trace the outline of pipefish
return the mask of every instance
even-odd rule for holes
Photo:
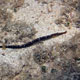
[[[47,40],[53,38],[57,37],[63,34],[67,33],[67,31],[64,32],[56,33],[45,36],[40,37],[33,40],[27,43],[20,45],[4,45],[0,46],[0,48],[5,49],[7,48],[16,49],[26,48],[31,46],[39,42]]]

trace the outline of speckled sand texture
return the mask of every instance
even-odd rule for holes
[[[71,25],[71,29],[62,24],[61,25],[57,25],[55,22],[57,19],[61,17],[61,13],[62,9],[64,6],[61,1],[61,0],[44,0],[25,0],[23,5],[16,11],[18,12],[13,12],[12,7],[11,9],[7,9],[8,12],[13,13],[13,17],[12,22],[20,22],[19,25],[20,25],[21,21],[22,23],[26,23],[28,25],[24,25],[22,29],[19,26],[17,27],[14,26],[16,25],[11,25],[10,28],[7,24],[7,28],[11,29],[13,29],[8,32],[5,30],[1,31],[3,27],[0,28],[0,39],[2,39],[2,40],[0,43],[3,42],[3,41],[6,37],[7,36],[8,40],[10,40],[7,44],[21,44],[27,42],[39,37],[54,33],[58,32],[62,32],[67,31],[67,33],[56,38],[53,38],[42,43],[40,45],[42,44],[45,50],[47,50],[52,46],[57,43],[63,43],[64,41],[68,41],[76,34],[80,33],[80,29],[75,27],[75,25]],[[0,80],[33,80],[34,79],[39,80],[37,79],[41,80],[42,73],[40,72],[41,70],[40,65],[39,65],[34,61],[33,56],[35,52],[34,51],[36,47],[36,45],[35,45],[28,48],[22,49],[17,50],[7,49],[6,50],[0,49]],[[24,27],[27,26],[31,28],[28,30],[32,31],[28,34],[27,28],[26,27],[26,32]],[[24,35],[22,39],[21,39],[17,37],[21,37],[19,36],[25,33],[26,34],[27,32],[27,35],[25,35]],[[14,33],[18,30],[19,31],[19,35]],[[9,34],[5,36],[3,34],[7,32]],[[51,66],[51,64],[46,65],[49,66]],[[35,28],[35,29],[33,32],[32,30]],[[48,47],[46,49],[44,46]],[[19,29],[17,28],[19,27],[21,29]],[[51,4],[52,6],[52,7],[50,6]],[[12,38],[14,40],[11,40]],[[43,51],[44,53],[46,52],[44,51]],[[21,31],[19,30],[23,30]],[[23,31],[23,33],[21,32]],[[27,36],[27,38],[25,37]],[[27,41],[25,40],[27,39]],[[0,45],[2,45],[1,43]],[[43,3],[45,4],[42,4]],[[52,64],[53,66],[53,63]],[[30,78],[31,77],[33,78]]]

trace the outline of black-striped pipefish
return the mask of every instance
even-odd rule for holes
[[[67,33],[67,31],[64,32],[56,33],[45,36],[40,37],[29,42],[21,45],[4,45],[0,46],[0,48],[5,48],[18,49],[29,47],[41,41],[43,41],[53,38],[57,37],[63,34]]]

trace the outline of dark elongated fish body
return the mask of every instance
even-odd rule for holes
[[[43,36],[33,40],[30,42],[20,45],[8,45],[0,46],[0,48],[5,48],[18,49],[29,47],[41,41],[43,41],[53,38],[57,37],[63,34],[67,33],[67,31],[64,32],[51,34],[46,36]]]

